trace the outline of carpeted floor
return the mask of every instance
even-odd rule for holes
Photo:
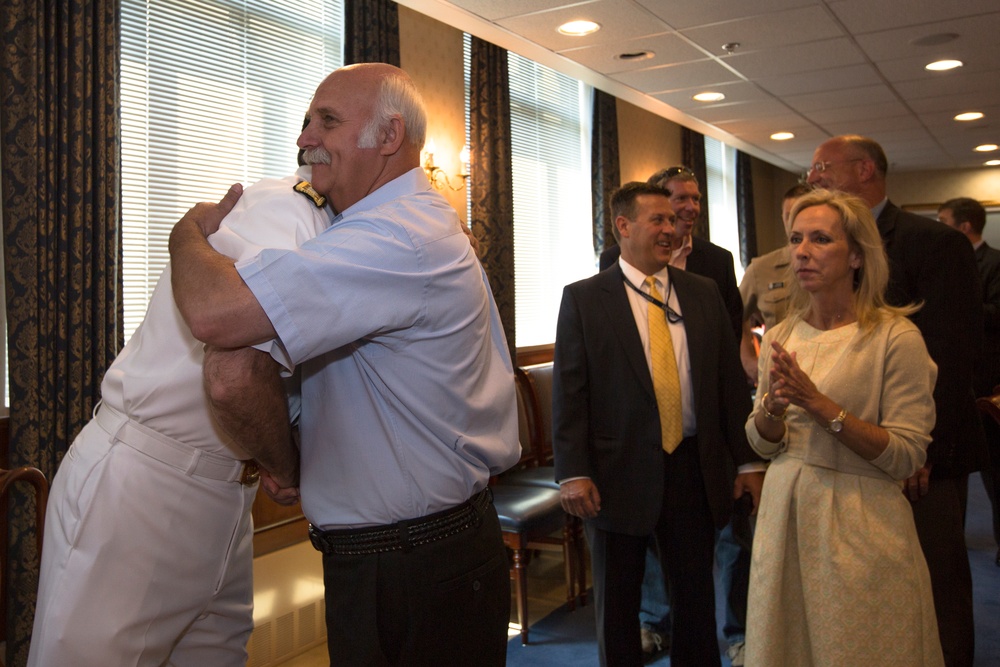
[[[969,505],[966,536],[973,576],[976,629],[976,652],[975,667],[997,667],[1000,663],[1000,568],[994,564],[997,548],[992,535],[990,508],[980,477],[977,473],[970,478]],[[570,612],[562,606],[531,626],[528,646],[522,646],[517,637],[508,642],[507,667],[556,667],[560,666],[589,667],[598,665],[593,605]],[[664,667],[670,664],[669,657],[664,656],[649,664]],[[728,667],[728,662],[723,656],[723,666]],[[717,600],[717,607],[721,607],[721,600]]]

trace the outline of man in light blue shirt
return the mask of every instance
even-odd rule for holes
[[[177,224],[170,240],[179,308],[198,339],[226,348],[277,338],[291,362],[302,366],[301,455],[301,496],[313,543],[323,553],[330,664],[504,664],[510,597],[507,563],[498,522],[487,488],[488,479],[518,461],[519,451],[512,363],[488,282],[454,210],[431,187],[418,163],[426,126],[423,104],[409,77],[396,67],[366,63],[337,70],[318,86],[298,144],[313,167],[313,185],[340,214],[329,229],[296,252],[265,252],[236,266],[213,252],[204,239],[240,192],[235,187],[219,205],[199,205]],[[212,391],[220,406],[246,404],[252,382],[221,373]]]

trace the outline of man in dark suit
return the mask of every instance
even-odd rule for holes
[[[743,301],[735,277],[733,256],[728,250],[692,235],[694,228],[701,215],[702,195],[696,175],[687,167],[674,166],[656,171],[646,182],[661,187],[670,192],[670,203],[675,215],[672,253],[668,264],[714,280],[722,295],[737,341],[742,337]],[[720,585],[724,589],[727,606],[723,633],[729,646],[727,653],[733,667],[742,667],[750,564],[751,560],[749,546],[738,541],[734,534],[734,526],[741,535],[750,535],[749,517],[744,516],[735,517],[718,535],[716,556],[719,566]],[[664,576],[659,565],[655,546],[651,545],[647,558],[640,613],[642,645],[648,658],[659,650],[667,650],[670,644],[669,617],[670,606]],[[600,257],[600,270],[617,263],[621,248],[616,245],[605,250]]]
[[[891,268],[886,300],[894,306],[922,301],[923,307],[910,317],[921,331],[929,352],[939,369],[934,393],[936,420],[924,468],[904,484],[911,501],[917,530],[930,573],[941,642],[947,667],[971,667],[974,654],[974,633],[971,574],[964,537],[963,519],[968,477],[985,445],[982,427],[974,404],[973,371],[982,347],[983,315],[979,279],[972,248],[962,235],[937,222],[899,209],[886,198],[887,159],[879,143],[861,136],[848,135],[831,138],[815,150],[807,181],[813,186],[843,191],[860,197],[872,207]]]
[[[749,493],[756,508],[764,473],[737,473],[736,466],[760,462],[746,441],[744,425],[751,406],[729,318],[717,288],[709,279],[669,267],[674,216],[667,191],[652,184],[628,183],[611,198],[616,232],[621,248],[621,261],[604,272],[565,287],[557,325],[553,386],[553,408],[555,465],[565,511],[584,518],[591,552],[601,665],[642,665],[638,617],[644,558],[649,537],[654,535],[670,585],[673,619],[671,662],[675,667],[721,665],[715,623],[712,565],[715,535],[731,517],[734,498]],[[667,355],[657,351],[657,329],[668,329],[676,389],[665,395],[659,370]],[[671,400],[678,404],[663,414]],[[673,436],[665,432],[676,424]]]
[[[974,374],[974,390],[976,396],[989,396],[1000,383],[1000,251],[989,246],[982,237],[986,221],[986,212],[983,206],[974,199],[962,197],[948,200],[939,207],[938,220],[963,233],[973,246],[983,291],[984,329],[983,354]],[[980,414],[987,438],[988,460],[982,467],[982,479],[992,505],[994,539],[1000,547],[1000,426],[991,416]],[[997,550],[996,563],[1000,567],[1000,549]]]

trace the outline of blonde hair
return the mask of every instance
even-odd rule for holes
[[[861,330],[870,330],[888,316],[907,316],[920,309],[921,303],[898,307],[889,305],[884,299],[889,279],[888,261],[876,223],[866,202],[857,197],[840,192],[818,189],[801,196],[793,206],[790,216],[792,221],[805,209],[825,205],[838,215],[850,249],[861,257],[861,266],[854,272],[854,299],[857,319]],[[789,281],[790,304],[788,317],[798,319],[804,317],[811,307],[810,295],[794,279]]]

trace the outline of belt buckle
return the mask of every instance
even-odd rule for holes
[[[251,459],[243,462],[243,466],[241,476],[239,481],[242,485],[247,486],[253,485],[259,481],[260,475],[259,467],[256,461]]]

